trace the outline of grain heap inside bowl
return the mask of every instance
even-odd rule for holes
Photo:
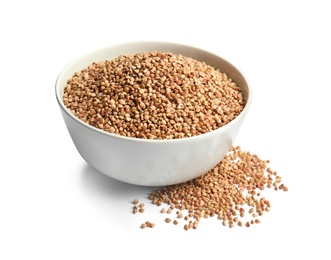
[[[94,127],[123,136],[147,139],[175,139],[195,136],[215,130],[227,124],[237,117],[244,108],[244,103],[241,91],[235,82],[224,73],[203,62],[177,54],[155,51],[120,56],[112,60],[107,60],[93,63],[85,69],[74,74],[67,82],[63,98],[65,106],[78,118]]]

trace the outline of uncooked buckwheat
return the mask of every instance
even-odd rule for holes
[[[120,56],[109,61],[94,62],[84,70],[75,73],[67,82],[63,98],[65,106],[78,118],[91,125],[105,131],[129,137],[149,139],[173,139],[189,137],[209,132],[225,125],[238,116],[243,109],[244,103],[240,88],[225,74],[203,62],[177,54],[154,51]]]
[[[188,213],[182,221],[185,230],[196,229],[201,219],[216,217],[220,220],[223,226],[227,226],[232,229],[235,224],[240,227],[244,226],[249,227],[254,224],[260,224],[263,213],[270,211],[271,204],[265,197],[261,196],[264,189],[274,187],[274,190],[282,190],[287,193],[288,189],[281,181],[281,178],[276,171],[272,171],[268,165],[270,161],[261,159],[255,154],[243,150],[238,146],[232,148],[230,152],[212,169],[199,177],[184,183],[162,187],[151,192],[147,197],[153,205],[164,207],[161,212],[166,212],[167,208],[163,206],[168,204],[168,209],[176,209],[177,215],[176,225],[182,216],[183,211]],[[171,218],[167,217],[165,222],[170,223]]]

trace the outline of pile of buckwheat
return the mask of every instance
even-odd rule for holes
[[[243,109],[244,103],[240,88],[225,74],[203,62],[177,54],[154,51],[139,53],[132,55],[122,55],[110,61],[95,62],[83,70],[74,74],[67,82],[64,92],[64,104],[76,117],[93,126],[108,132],[130,137],[148,139],[174,139],[194,136],[214,130],[228,123],[238,116]]]
[[[270,211],[271,203],[261,194],[265,188],[272,188],[276,191],[279,190],[288,191],[288,188],[282,183],[281,178],[276,171],[272,171],[268,165],[271,161],[260,159],[257,155],[244,151],[239,147],[232,147],[231,151],[214,168],[203,175],[197,178],[184,183],[164,187],[153,191],[148,195],[148,199],[155,205],[161,207],[160,213],[168,215],[164,218],[166,223],[172,223],[177,226],[180,220],[184,222],[183,226],[185,230],[196,229],[200,221],[207,218],[214,217],[222,221],[222,225],[232,228],[236,225],[249,227],[254,224],[258,224],[263,213]],[[143,202],[138,207],[139,199],[134,199],[133,213],[141,213],[145,212]],[[141,228],[151,227],[155,227],[155,223],[147,221],[141,225]]]
[[[224,73],[203,62],[177,54],[154,51],[120,56],[110,61],[93,62],[87,68],[75,73],[67,82],[64,92],[63,100],[65,105],[76,117],[93,126],[108,132],[128,137],[148,139],[176,139],[200,135],[217,129],[229,123],[241,113],[245,104],[240,88]],[[164,222],[178,225],[182,218],[185,230],[196,229],[201,219],[216,216],[224,225],[231,228],[235,225],[248,227],[259,222],[263,213],[270,210],[270,202],[260,194],[266,188],[287,191],[287,187],[282,183],[279,175],[268,167],[269,161],[260,159],[257,155],[242,151],[240,147],[233,147],[226,157],[211,170],[200,177],[184,183],[164,187],[151,192],[148,197],[152,204],[159,206],[168,205],[159,211],[167,215]],[[134,199],[133,214],[145,213],[145,205]],[[155,228],[155,223],[148,221],[141,224],[141,228]]]

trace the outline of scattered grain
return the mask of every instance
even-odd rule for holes
[[[154,228],[155,227],[155,223],[151,223],[150,221],[146,221],[146,222],[141,224],[141,228],[143,229],[147,227],[150,228]]]
[[[270,211],[271,207],[271,202],[261,195],[264,188],[268,185],[268,181],[274,183],[276,179],[280,179],[278,173],[271,170],[268,166],[268,161],[260,159],[257,155],[243,151],[239,146],[232,148],[230,152],[214,168],[198,178],[182,183],[159,188],[151,192],[148,197],[152,204],[159,206],[163,204],[168,205],[168,210],[162,208],[160,213],[166,213],[172,214],[173,209],[177,209],[176,214],[178,218],[182,218],[184,210],[187,213],[183,219],[187,221],[184,225],[184,230],[197,229],[200,219],[207,219],[215,216],[222,221],[222,225],[232,228],[236,225],[240,227],[244,226],[248,227],[261,222],[257,217],[262,216],[264,212]],[[171,218],[166,218],[164,222],[171,223]],[[287,189],[284,184],[280,184],[281,189]],[[179,222],[175,220],[173,222],[176,226]],[[250,212],[245,217],[245,211]]]

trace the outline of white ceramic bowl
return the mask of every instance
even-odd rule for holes
[[[247,113],[251,102],[251,91],[243,75],[230,63],[218,56],[202,49],[180,44],[164,42],[130,42],[107,47],[77,58],[65,67],[58,77],[56,84],[56,97],[68,130],[77,149],[86,162],[104,174],[123,182],[145,186],[162,186],[175,184],[187,181],[202,175],[215,166],[229,151]],[[63,102],[63,95],[67,80],[72,77],[74,73],[85,68],[93,62],[112,59],[117,57],[121,54],[131,54],[150,51],[159,51],[176,53],[202,61],[214,67],[227,74],[238,84],[242,91],[245,102],[245,107],[238,117],[223,127],[208,133],[188,138],[168,140],[149,140],[125,137],[109,133],[91,126],[74,116],[65,106]]]

